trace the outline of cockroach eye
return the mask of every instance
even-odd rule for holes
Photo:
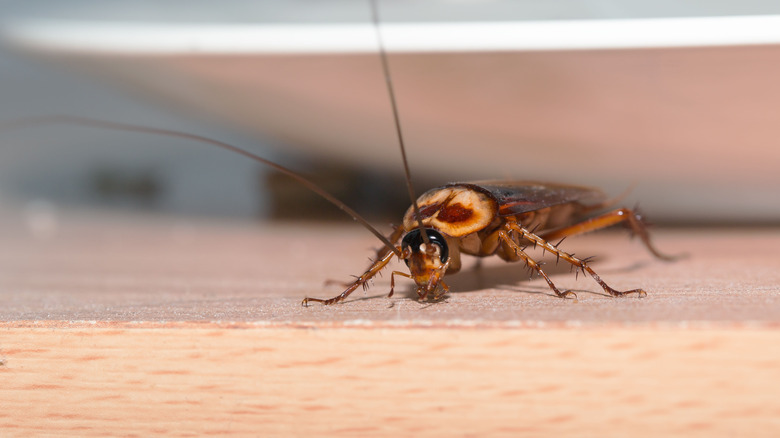
[[[433,229],[427,228],[425,230],[429,243],[439,247],[440,251],[440,259],[442,263],[446,263],[449,257],[447,242],[441,233]],[[405,250],[410,247],[413,252],[417,252],[422,244],[425,243],[421,233],[420,229],[414,229],[405,235],[402,241],[402,249]]]

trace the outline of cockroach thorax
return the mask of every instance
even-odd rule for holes
[[[493,221],[498,208],[496,200],[488,194],[466,186],[455,185],[430,190],[419,197],[417,201],[423,226],[434,228],[452,237],[460,237],[483,229]],[[414,210],[411,206],[404,216],[404,226],[408,231],[420,226],[414,216]]]

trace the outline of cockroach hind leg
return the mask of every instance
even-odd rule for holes
[[[618,208],[563,228],[544,233],[540,237],[547,241],[561,239],[558,243],[553,245],[556,249],[565,237],[582,234],[601,229],[620,223],[623,223],[631,232],[632,236],[637,236],[652,255],[661,260],[668,261],[672,261],[686,257],[686,254],[674,255],[668,255],[659,251],[652,243],[650,237],[648,230],[648,224],[641,212],[636,209]]]

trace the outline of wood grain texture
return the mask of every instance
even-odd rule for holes
[[[346,278],[363,268],[375,242],[360,228],[316,225],[284,226],[79,214],[58,216],[42,232],[34,217],[0,215],[0,436],[60,435],[97,436],[201,435],[272,436],[445,436],[778,436],[780,428],[780,264],[774,250],[780,243],[780,231],[771,228],[755,229],[655,230],[656,242],[663,251],[690,254],[674,264],[654,261],[637,242],[628,243],[623,233],[600,233],[566,241],[567,250],[599,257],[592,267],[614,287],[645,287],[650,294],[644,299],[614,299],[604,296],[595,283],[551,262],[547,265],[556,284],[577,290],[579,301],[555,299],[541,280],[526,281],[527,273],[517,265],[490,262],[477,271],[467,269],[450,280],[453,292],[444,303],[416,303],[410,285],[386,299],[388,276],[342,305],[300,307],[303,295],[329,296],[339,289],[322,285],[324,278]]]
[[[179,327],[142,329],[4,329],[1,333],[4,364],[0,370],[0,427],[4,436],[26,436],[38,434],[147,436],[151,435],[354,436],[698,436],[776,436],[780,431],[780,354],[776,348],[780,335],[776,330],[682,330],[630,329],[542,330],[488,329],[464,330],[436,329],[309,329],[283,328],[237,329]]]

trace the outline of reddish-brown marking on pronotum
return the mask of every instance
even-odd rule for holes
[[[420,219],[425,219],[431,217],[438,211],[442,208],[443,203],[434,203],[436,204],[431,204],[420,208]]]
[[[453,203],[441,210],[437,216],[437,219],[443,222],[454,223],[464,222],[471,218],[474,214],[473,209],[465,207],[462,203]]]

